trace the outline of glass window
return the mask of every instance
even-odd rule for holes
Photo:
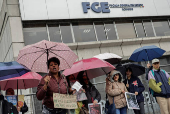
[[[146,37],[145,34],[144,29],[142,23],[142,21],[137,20],[139,21],[135,21],[134,20],[136,29],[138,36],[138,38],[142,37]]]
[[[73,43],[72,35],[70,25],[70,23],[61,23],[60,26],[62,38],[63,43]]]
[[[60,31],[59,26],[58,24],[48,24],[49,35],[50,37],[50,41],[57,42],[62,42],[61,39]]]
[[[99,41],[106,40],[107,40],[106,34],[105,33],[104,26],[103,22],[95,22],[95,27],[97,35],[97,37]]]
[[[125,21],[121,22],[116,22],[116,26],[118,33],[119,39],[134,38],[136,38],[136,35],[134,27],[132,21]]]
[[[96,41],[96,38],[94,30],[93,23],[91,22],[79,22],[71,24],[73,25],[73,28],[75,40],[77,42],[83,42]]]
[[[113,22],[105,22],[105,29],[109,40],[113,40],[117,39],[117,38],[114,25]]]
[[[169,36],[170,34],[170,30],[169,25],[167,20],[153,20],[153,23],[156,34],[156,36]]]
[[[23,29],[24,39],[25,45],[28,45],[36,43],[43,40],[48,40],[48,37],[46,29],[46,24],[25,24],[23,25]]]
[[[144,23],[144,25],[147,37],[154,37],[155,36],[153,30],[152,25],[150,20],[146,21],[147,20],[143,21]]]

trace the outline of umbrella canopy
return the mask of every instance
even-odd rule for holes
[[[52,57],[57,57],[60,61],[60,70],[65,70],[63,69],[71,68],[72,64],[75,62],[78,57],[77,56],[67,45],[62,43],[52,42],[44,40],[39,42],[38,43],[26,46],[21,50],[20,49],[19,55],[17,59],[17,60],[19,63],[24,65],[30,69],[35,72],[43,72],[47,73],[47,60]]]
[[[78,72],[82,71],[86,71],[87,73],[87,75],[89,78],[90,79],[103,75],[105,75],[111,71],[115,69],[115,67],[109,63],[103,60],[101,60],[97,58],[91,58],[87,59],[84,59],[74,63],[72,67],[70,68],[72,69],[67,69],[62,73],[66,76],[70,75],[72,74],[76,76]]]
[[[147,61],[149,61],[155,58],[158,58],[162,56],[166,51],[154,45],[150,45],[152,46],[144,46],[135,50],[132,54],[130,58],[129,59],[136,62]]]
[[[125,79],[126,77],[126,68],[131,68],[132,70],[132,75],[135,76],[139,76],[145,73],[145,67],[142,66],[137,64],[131,63],[126,63],[124,64],[120,64],[116,66],[116,70],[120,71],[124,77]]]
[[[37,87],[39,83],[39,82],[41,79],[43,77],[38,74],[34,72],[29,72],[19,77],[12,78],[5,80],[0,81],[0,86],[2,90],[7,90],[9,88],[17,89],[17,85],[18,87],[18,89],[26,89],[34,87]]]
[[[112,64],[115,64],[120,62],[122,58],[122,57],[119,56],[113,53],[102,53],[104,54],[100,54],[93,57],[95,57],[106,61]]]
[[[26,73],[30,71],[30,70],[25,67],[21,65],[17,62],[15,61],[11,61],[13,62],[0,62],[0,80],[2,80],[12,78],[21,76]]]

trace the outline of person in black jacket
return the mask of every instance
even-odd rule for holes
[[[28,108],[25,102],[24,101],[24,105],[21,107],[17,107],[18,114],[20,112],[23,114],[27,112],[28,110]],[[6,95],[14,95],[14,90],[12,88],[8,88],[6,91]]]
[[[13,104],[8,102],[8,101],[4,99],[4,97],[0,92],[0,114],[18,114],[18,112],[15,106],[13,106]]]
[[[101,96],[97,89],[92,84],[89,80],[88,76],[87,76],[86,72],[82,71],[81,72],[80,71],[77,77],[77,78],[79,81],[82,86],[83,84],[83,89],[85,89],[86,97],[87,95],[87,100],[83,101],[83,105],[84,104],[86,108],[88,108],[88,104],[91,103],[95,104],[94,105],[99,102],[100,102],[101,98]]]
[[[132,76],[132,70],[131,68],[127,68],[126,71],[126,75],[127,77],[125,78],[128,78],[124,80],[124,84],[126,85],[127,89],[130,93],[135,93],[139,107],[140,107],[140,110],[136,110],[134,109],[135,114],[145,114],[144,109],[144,98],[142,93],[145,89],[142,83],[138,77]]]

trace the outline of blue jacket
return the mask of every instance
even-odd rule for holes
[[[156,83],[162,82],[161,83],[163,84],[159,87],[161,88],[161,93],[157,93],[155,91],[153,95],[156,96],[169,98],[170,96],[170,85],[168,83],[168,79],[166,75],[167,74],[164,70],[160,70],[156,71],[157,70],[151,70],[150,73],[151,71],[153,76],[154,76]],[[151,75],[149,78],[152,79]]]
[[[138,92],[138,95],[136,96],[137,100],[138,103],[143,102],[144,102],[144,98],[142,93],[145,89],[145,88],[139,78],[137,77],[132,76],[130,80],[128,80],[129,88],[127,88],[128,91],[132,93]],[[124,80],[124,84],[126,85],[127,84],[127,80],[128,79]]]

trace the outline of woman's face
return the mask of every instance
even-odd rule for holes
[[[69,77],[69,81],[72,81],[70,82],[75,81],[75,79],[73,75],[70,75]]]
[[[83,75],[83,80],[86,85],[88,85],[89,81],[86,75]]]
[[[117,82],[119,78],[119,74],[115,74],[114,78],[113,76],[114,80],[115,81]]]
[[[50,61],[49,68],[50,72],[54,74],[58,73],[59,71],[59,67],[57,63],[52,61],[51,63]]]
[[[131,77],[132,73],[130,70],[127,70],[126,72],[126,76],[129,77]]]

